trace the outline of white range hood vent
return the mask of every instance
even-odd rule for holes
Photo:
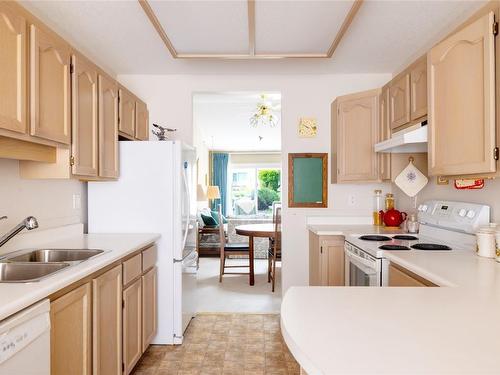
[[[384,153],[424,153],[428,151],[427,144],[427,121],[416,124],[400,131],[393,133],[390,139],[375,144],[374,148],[375,152]]]

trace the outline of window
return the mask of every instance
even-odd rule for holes
[[[281,169],[273,166],[267,168],[263,166],[251,165],[231,165],[229,169],[228,188],[228,212],[229,216],[244,217],[272,216],[272,203],[281,200],[281,193],[280,185]]]

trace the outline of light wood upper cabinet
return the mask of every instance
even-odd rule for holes
[[[389,89],[389,118],[390,128],[394,129],[407,123],[410,121],[410,74],[406,73],[399,78],[391,82]]]
[[[103,74],[99,74],[98,81],[99,79],[99,177],[117,178],[119,176],[118,133],[118,116],[119,112],[118,105],[118,87],[116,82]]]
[[[494,13],[490,12],[449,37],[431,49],[428,55],[429,117],[429,171],[431,175],[463,175],[496,172],[496,163],[494,157],[494,150],[496,146],[495,101],[495,50],[493,29]]]
[[[26,101],[27,53],[27,37],[26,22],[25,18],[13,10],[7,2],[3,1],[0,4],[0,44],[1,48],[0,59],[0,128],[21,133],[27,133],[26,110]]]
[[[91,375],[91,349],[92,345],[91,340],[92,335],[91,328],[92,324],[91,311],[91,290],[90,283],[87,283],[57,299],[52,302],[50,311],[51,325],[51,375],[65,375],[69,374],[82,375]]]
[[[410,114],[410,120],[416,120],[426,115],[427,115],[427,61],[426,57],[423,57],[410,69],[410,95],[411,99]]]
[[[72,76],[72,149],[73,162],[72,171],[73,175],[94,176],[98,176],[98,95],[97,68],[89,61],[79,54],[74,54],[72,58],[73,71]]]
[[[156,333],[157,327],[157,317],[156,313],[157,309],[157,269],[154,267],[142,276],[142,350],[145,351],[150,344]]]
[[[118,265],[92,281],[93,287],[93,375],[118,375],[122,374],[122,297],[122,266]]]
[[[144,102],[137,100],[136,103],[136,117],[135,138],[141,140],[149,140],[149,113],[146,105]]]
[[[70,144],[70,61],[71,55],[69,45],[52,33],[32,24],[30,28],[30,123],[31,135],[65,144]]]
[[[371,90],[364,92],[340,97],[334,102],[332,115],[333,119],[332,139],[334,159],[332,174],[333,182],[378,181],[379,177],[378,168],[378,156],[374,150],[374,146],[378,141],[379,135],[378,101],[380,90]]]
[[[391,136],[391,131],[388,118],[388,100],[389,90],[387,86],[383,88],[379,98],[379,142],[389,139]],[[379,153],[379,172],[381,180],[391,180],[391,153]]]
[[[141,277],[123,291],[123,360],[125,369],[124,373],[128,375],[133,369],[135,365],[142,355],[143,342],[142,341],[142,294]]]
[[[133,138],[135,136],[136,118],[136,104],[135,97],[127,90],[120,86],[119,93],[119,131]]]
[[[309,262],[309,286],[344,286],[344,236],[319,236],[310,231]]]

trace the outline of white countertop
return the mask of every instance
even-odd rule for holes
[[[354,287],[292,287],[287,291],[282,304],[282,333],[290,350],[299,363],[309,375],[324,374],[423,374],[494,374],[500,373],[500,264],[491,259],[479,258],[473,250],[453,253],[433,252],[383,252],[386,258],[441,286],[440,288]],[[358,232],[360,226],[310,226],[309,230],[326,235],[344,235]],[[361,232],[370,233],[365,225]]]
[[[306,226],[308,230],[318,235],[323,236],[329,235],[346,236],[352,234],[387,234],[402,233],[402,230],[397,228],[386,228],[382,226],[366,225],[341,225],[343,224],[335,225],[312,225],[310,224]]]
[[[82,248],[101,249],[107,252],[74,266],[69,267],[55,274],[37,282],[27,283],[0,283],[0,320],[5,318],[23,309],[72,283],[81,279],[125,256],[150,244],[155,242],[160,236],[156,234],[80,234],[42,243],[44,248]],[[22,248],[34,247],[35,243],[31,246],[26,246]]]

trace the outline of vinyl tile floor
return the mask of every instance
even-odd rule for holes
[[[218,314],[204,313],[196,316],[191,323],[186,332],[184,343],[178,346],[151,346],[143,356],[133,372],[134,375],[281,375],[291,375],[300,374],[300,369],[283,340],[280,330],[280,319],[278,314]]]

